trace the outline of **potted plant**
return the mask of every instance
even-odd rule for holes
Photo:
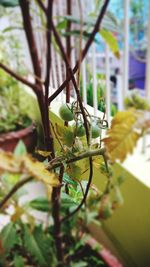
[[[20,102],[20,87],[17,81],[5,74],[5,72],[1,70],[0,75],[0,95],[1,93],[0,102],[0,148],[5,150],[8,151],[13,151],[19,141],[19,140],[23,140],[26,145],[27,149],[27,150],[31,152],[35,148],[36,142],[36,128],[34,124],[30,118],[25,110],[23,110],[23,107]]]
[[[44,146],[42,150],[36,152],[38,156],[27,153],[24,144],[20,142],[13,153],[0,152],[0,171],[1,175],[0,208],[2,216],[7,216],[8,220],[0,235],[0,254],[1,266],[48,266],[55,267],[92,266],[101,266],[102,262],[96,253],[88,247],[87,242],[88,223],[92,220],[100,221],[110,216],[121,201],[119,188],[123,177],[113,178],[111,163],[124,160],[127,154],[131,153],[146,124],[141,124],[141,114],[139,115],[133,110],[118,113],[113,119],[111,127],[108,131],[106,138],[101,139],[101,132],[109,126],[105,118],[94,117],[90,115],[83,105],[79,88],[74,76],[75,72],[80,69],[80,65],[94,39],[96,33],[98,32],[109,2],[105,0],[100,9],[99,14],[84,49],[80,53],[80,57],[73,70],[70,66],[69,60],[62,43],[61,37],[58,33],[54,23],[52,13],[53,1],[48,1],[46,6],[45,2],[38,0],[37,4],[45,23],[46,47],[45,60],[46,64],[45,79],[43,83],[43,67],[39,58],[39,52],[31,19],[32,9],[31,2],[27,0],[22,0],[18,2],[21,11],[23,23],[33,67],[34,77],[34,83],[15,72],[0,61],[0,68],[16,79],[31,88],[35,94],[39,105],[44,136],[43,140]],[[67,77],[63,83],[50,97],[49,92],[51,61],[51,47],[52,33],[59,49],[66,66]],[[65,126],[57,124],[52,119],[49,112],[49,105],[66,86],[69,93],[70,88],[68,84],[71,79],[77,96],[77,102],[63,104],[59,111],[61,119],[65,122]],[[105,187],[99,192],[92,182],[94,167],[98,169],[97,180],[102,173],[106,179]],[[46,189],[39,198],[36,194],[35,186],[38,182],[44,184]],[[21,188],[28,183],[26,197],[23,201],[24,192]],[[118,261],[113,265],[107,261],[106,266],[119,266]],[[74,125],[68,125],[74,119]],[[53,141],[57,140],[57,149]],[[33,213],[33,209],[42,213]],[[0,3],[7,2],[4,0]]]

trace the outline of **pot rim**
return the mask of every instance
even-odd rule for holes
[[[1,133],[0,136],[0,142],[4,142],[6,140],[14,139],[18,139],[19,136],[20,140],[22,138],[28,134],[33,133],[35,131],[36,127],[35,123],[33,122],[32,121],[31,125],[30,125],[27,127],[20,130],[7,132],[5,133]]]

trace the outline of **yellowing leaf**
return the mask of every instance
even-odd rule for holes
[[[65,145],[69,147],[71,147],[73,145],[74,139],[74,133],[69,129],[70,128],[65,126],[61,126],[57,124],[56,125],[56,129],[57,133],[60,138],[60,139],[64,145]]]
[[[29,157],[24,157],[24,166],[30,174],[32,176],[38,180],[43,182],[47,185],[53,186],[57,186],[59,185],[59,181],[57,175],[57,174],[50,172],[46,169],[43,163],[35,160],[32,158],[28,156]]]
[[[120,55],[119,48],[117,40],[113,34],[109,31],[104,29],[101,29],[100,32],[101,35],[108,45],[114,54],[117,58],[120,58]]]
[[[12,173],[25,174],[26,176],[30,176],[38,180],[43,182],[46,186],[48,191],[48,195],[50,196],[51,189],[47,187],[54,187],[59,185],[59,180],[57,174],[48,171],[43,163],[36,160],[30,156],[28,155],[24,155],[19,157],[12,154],[13,153],[9,153],[2,151],[0,151],[0,173],[7,172]]]
[[[116,116],[113,118],[110,130],[108,130],[108,137],[104,138],[103,141],[105,145],[107,153],[108,153],[109,157],[113,162],[118,159],[122,162],[126,157],[128,153],[132,153],[135,146],[140,136],[140,134],[136,131],[135,124],[137,120],[137,118],[133,111],[126,111],[124,112],[118,112]]]
[[[20,162],[18,158],[18,160],[14,160],[14,158],[15,158],[13,154],[7,152],[6,154],[6,152],[1,150],[0,153],[0,172],[5,171],[13,173],[18,173],[20,169]]]

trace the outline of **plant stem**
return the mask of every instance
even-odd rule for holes
[[[32,181],[32,177],[27,177],[23,179],[17,183],[15,185],[10,191],[3,199],[0,203],[0,210],[1,210],[10,198],[24,185],[29,182]]]
[[[44,133],[45,149],[52,152],[52,156],[54,156],[54,153],[53,140],[50,128],[49,120],[49,116],[48,103],[45,103],[45,101],[43,91],[43,86],[40,81],[42,73],[39,58],[37,46],[31,21],[30,8],[30,4],[28,0],[19,0],[22,14],[24,28],[26,35],[27,40],[30,54],[34,71],[35,79],[35,84],[38,85],[40,90],[36,92],[37,97],[40,110],[41,114],[43,129]],[[47,76],[46,85],[46,90],[48,91],[49,82],[49,78]],[[47,67],[47,73],[50,72],[50,67],[49,62],[47,62],[48,66]],[[49,22],[48,18],[49,14],[47,12],[47,21]],[[48,53],[50,56],[49,50],[49,45],[48,48]],[[50,6],[49,8],[51,8],[51,3]],[[49,59],[50,61],[50,57],[49,56]]]
[[[52,17],[53,1],[53,0],[49,1],[48,0],[47,15],[47,22],[46,33],[47,45],[46,62],[46,70],[45,87],[45,100],[47,103],[48,99],[49,91],[50,77],[51,61],[51,31]]]
[[[28,43],[30,54],[32,61],[35,77],[36,76],[40,78],[41,78],[41,68],[38,53],[38,51],[35,39],[31,22],[31,18],[29,6],[29,1],[27,0],[19,0],[20,5],[22,14],[24,28],[26,35],[26,36]],[[37,78],[36,80],[36,84],[39,84],[39,80]]]
[[[53,0],[49,0],[48,3],[46,17],[47,23],[46,36],[47,44],[46,63],[46,69],[45,88],[45,110],[46,124],[45,122],[46,128],[46,138],[47,150],[49,150],[53,153],[51,155],[53,159],[55,156],[54,147],[52,134],[50,126],[49,109],[48,101],[49,91],[50,79],[51,61],[51,30],[52,18],[53,4]]]
[[[62,244],[61,226],[60,213],[60,200],[61,186],[57,187],[59,188],[54,188],[53,190],[52,197],[52,201],[53,205],[52,210],[52,214],[54,221],[54,230],[55,240],[56,248],[57,258],[58,262],[57,267],[64,267],[63,251]],[[62,184],[62,180],[64,172],[64,166],[62,166],[60,167],[60,171],[59,178],[60,184]]]
[[[47,11],[47,10],[44,4],[41,0],[36,0],[39,6],[45,13],[46,15]]]
[[[69,63],[71,66],[71,37],[69,34],[66,38],[66,55]],[[70,82],[68,82],[68,84],[66,86],[66,103],[70,103]],[[71,15],[72,5],[72,0],[66,0],[67,10],[67,15]],[[68,19],[67,23],[66,32],[70,32],[71,30],[71,23]],[[68,67],[66,64],[66,79],[70,78],[69,77],[69,74]]]
[[[96,150],[90,150],[80,154],[80,155],[74,157],[67,160],[66,161],[65,163],[68,164],[73,163],[77,161],[79,161],[83,159],[95,156],[99,156],[102,155],[102,157],[105,153],[105,149],[103,148]],[[48,170],[52,170],[59,167],[63,165],[64,164],[60,162],[63,160],[63,156],[61,160],[60,156],[58,159],[58,162],[55,161],[54,163],[49,162],[49,164],[47,168]]]
[[[36,93],[39,89],[39,87],[33,83],[30,82],[26,79],[22,77],[15,72],[13,71],[2,63],[0,63],[0,68],[4,70],[6,73],[10,75],[17,80],[31,88],[32,88],[32,90],[34,91],[35,95]]]

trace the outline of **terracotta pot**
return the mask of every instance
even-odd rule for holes
[[[25,144],[28,151],[29,152],[33,152],[34,149],[36,145],[37,141],[37,133],[36,128],[34,124],[34,123],[28,127],[24,129],[17,131],[10,132],[2,134],[0,134],[0,149],[11,152],[13,152],[19,140],[22,140]]]

